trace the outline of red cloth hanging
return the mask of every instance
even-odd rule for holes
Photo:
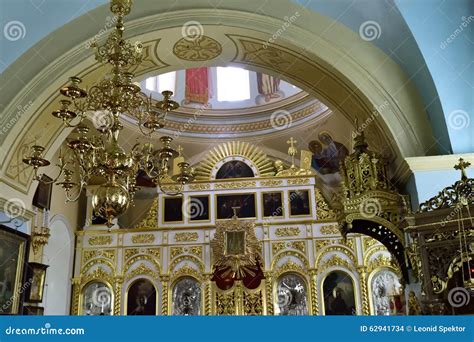
[[[186,69],[185,80],[185,102],[187,103],[194,102],[198,103],[207,104],[212,95],[211,79],[210,74],[210,69],[206,67],[199,68]]]

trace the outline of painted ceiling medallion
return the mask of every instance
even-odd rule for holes
[[[183,60],[192,61],[205,61],[213,59],[220,55],[222,52],[222,47],[219,42],[207,36],[203,35],[191,40],[188,38],[182,38],[176,42],[173,48],[173,52],[175,56]]]

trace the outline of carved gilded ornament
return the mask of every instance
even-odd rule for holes
[[[173,54],[180,59],[188,61],[205,61],[213,59],[219,56],[222,52],[222,47],[219,42],[209,37],[204,35],[200,35],[193,38],[185,37],[177,41],[173,47]]]
[[[204,157],[202,162],[200,162],[195,171],[196,176],[196,180],[208,181],[211,180],[213,171],[216,165],[223,160],[232,156],[245,158],[251,162],[257,168],[259,177],[270,177],[275,175],[275,171],[272,160],[258,147],[247,142],[237,141],[224,143],[215,147]]]
[[[142,276],[146,275],[152,278],[153,279],[158,279],[159,275],[159,272],[154,271],[143,263],[141,263],[141,264],[127,273],[125,278],[125,282],[127,282],[132,279],[138,276]]]
[[[158,198],[155,198],[150,209],[143,220],[137,225],[136,224],[135,228],[140,229],[146,229],[155,228],[157,227],[158,217]]]
[[[275,235],[279,237],[288,237],[297,236],[301,233],[300,228],[296,227],[291,227],[287,228],[277,228],[275,231]]]
[[[201,259],[195,256],[191,255],[181,255],[173,259],[173,260],[169,265],[169,270],[171,271],[175,270],[178,265],[182,262],[191,262],[195,264],[198,268],[200,272],[204,273],[204,265]]]
[[[311,183],[309,178],[295,178],[293,179],[288,179],[287,184],[290,185],[303,185]]]
[[[354,264],[347,259],[341,257],[337,255],[332,256],[326,260],[324,260],[318,267],[319,272],[323,272],[332,267],[340,266],[349,270],[355,270],[355,268]]]
[[[277,257],[274,256],[271,265],[271,269],[273,270],[277,268],[277,266],[278,262],[286,257],[294,258],[298,260],[303,264],[305,269],[309,269],[309,264],[307,258],[305,254],[297,250],[286,250],[280,253],[279,253]]]
[[[331,209],[330,208],[327,202],[318,188],[315,188],[316,207],[317,219],[320,220],[325,220],[336,219],[336,213]],[[337,230],[337,235],[339,232],[339,230]]]
[[[181,233],[176,233],[175,236],[175,241],[178,242],[184,242],[197,241],[199,237],[198,233],[196,232],[185,232]]]
[[[131,239],[133,244],[149,244],[154,242],[155,240],[155,235],[151,234],[136,234],[138,235],[133,235]]]
[[[210,184],[208,183],[199,183],[195,184],[191,184],[188,186],[189,190],[209,190],[210,188]]]
[[[114,283],[114,278],[112,274],[106,271],[100,266],[94,270],[94,271],[81,275],[80,279],[81,285],[81,287],[94,280],[95,281],[100,281],[104,282],[104,281],[111,285]]]
[[[185,254],[184,253],[184,248],[182,247],[171,247],[170,250],[170,259],[173,259],[179,255]]]
[[[238,181],[236,182],[232,182],[216,183],[215,185],[215,189],[238,189],[245,188],[254,187],[256,186],[256,182],[254,181]]]
[[[108,245],[112,243],[112,236],[108,235],[99,235],[97,236],[93,236],[88,239],[88,241],[89,245],[93,246],[102,245]]]
[[[283,181],[281,180],[276,180],[270,179],[272,180],[262,180],[260,183],[261,187],[262,186],[274,187],[282,185]]]
[[[342,245],[335,245],[331,243],[331,244],[325,247],[321,250],[317,251],[317,255],[315,265],[319,265],[324,256],[325,256],[332,252],[338,252],[343,254],[349,258],[353,264],[356,264],[356,257],[353,251],[346,246]]]
[[[395,270],[398,275],[401,276],[401,273],[398,264],[394,261],[392,257],[387,255],[380,255],[375,258],[371,260],[370,261],[367,267],[367,272],[370,273],[376,269],[382,267],[389,267]]]
[[[115,250],[113,249],[107,249],[103,250],[97,249],[84,249],[82,255],[82,263],[83,265],[89,262],[91,259],[96,258],[103,258],[108,259],[115,263]]]
[[[333,224],[331,225],[327,225],[323,226],[320,228],[321,234],[326,235],[340,235],[340,232],[337,224]]]
[[[243,291],[243,310],[244,310],[243,314],[246,315],[263,315],[264,310],[263,305],[263,296],[262,291],[252,292]]]
[[[276,269],[274,273],[275,274],[275,278],[278,278],[285,273],[290,272],[295,272],[299,273],[304,276],[307,274],[306,269],[299,264],[298,264],[291,260],[290,260],[285,263]]]
[[[220,267],[224,268],[229,267],[237,276],[237,278],[242,278],[244,270],[255,265],[257,260],[261,258],[259,253],[260,245],[255,234],[255,226],[254,222],[244,221],[239,220],[237,216],[234,215],[230,221],[220,222],[216,224],[216,231],[213,239],[210,243],[213,253],[213,263],[215,267]],[[227,241],[228,235],[232,233],[239,233],[243,234],[242,247],[242,251],[230,252]]]
[[[370,237],[363,237],[363,248],[364,252],[368,251],[369,249],[377,244],[381,244],[375,239]]]
[[[202,281],[202,276],[200,272],[186,263],[186,264],[174,271],[171,276],[171,281],[174,282],[180,278],[188,276],[192,277],[198,280],[198,281]]]

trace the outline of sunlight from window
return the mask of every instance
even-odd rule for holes
[[[250,99],[250,93],[249,72],[246,70],[240,68],[230,67],[217,67],[217,101],[241,101]]]
[[[146,79],[146,89],[160,93],[166,90],[171,90],[175,94],[176,82],[176,72],[172,72],[166,73],[158,76],[152,77]]]

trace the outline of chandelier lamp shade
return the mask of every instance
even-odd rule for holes
[[[111,11],[116,17],[116,25],[103,44],[94,43],[96,60],[107,66],[107,71],[99,82],[86,89],[81,87],[82,80],[76,76],[70,77],[68,84],[60,89],[60,93],[64,98],[60,100],[60,108],[51,114],[62,121],[65,127],[74,129],[74,137],[67,140],[68,154],[60,151],[57,165],[59,169],[58,176],[51,181],[62,187],[66,193],[67,201],[76,201],[84,188],[89,184],[92,178],[101,180],[99,186],[93,195],[92,202],[95,214],[105,219],[110,228],[113,224],[113,220],[125,212],[130,205],[137,190],[136,178],[139,171],[144,171],[162,191],[170,195],[180,195],[184,185],[194,180],[194,171],[186,161],[178,164],[180,171],[170,178],[170,165],[180,153],[171,147],[172,137],[160,136],[160,147],[155,147],[152,142],[142,143],[137,142],[128,152],[120,146],[119,137],[122,130],[121,115],[126,114],[137,119],[137,125],[142,135],[151,141],[157,131],[164,127],[167,113],[178,108],[179,104],[171,99],[172,91],[162,91],[163,99],[154,104],[151,98],[145,95],[138,84],[133,81],[134,75],[128,70],[135,69],[143,60],[143,45],[139,42],[131,43],[124,40],[124,17],[130,13],[132,0],[111,0],[110,7]],[[33,145],[29,154],[22,161],[34,169],[34,180],[40,180],[39,168],[51,165],[43,156],[44,146]],[[174,182],[173,192],[168,192],[163,183]],[[92,119],[95,129],[89,127],[86,121]]]

